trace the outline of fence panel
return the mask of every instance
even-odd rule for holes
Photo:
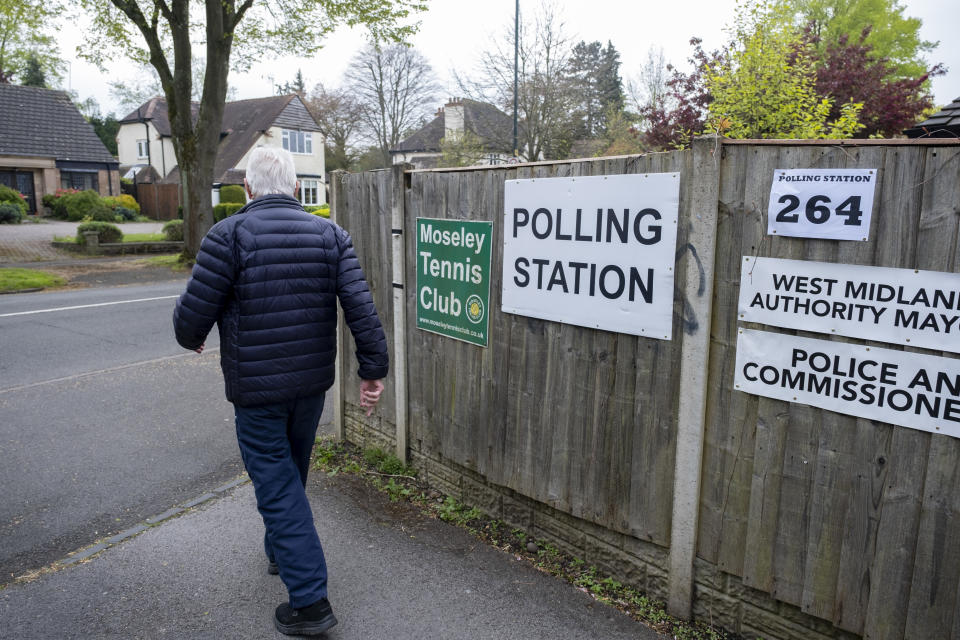
[[[468,484],[482,482],[505,490],[499,495],[526,498],[604,529],[583,529],[602,540],[604,530],[628,536],[624,549],[634,542],[654,543],[638,553],[661,568],[670,542],[679,395],[680,355],[685,334],[697,323],[683,297],[685,261],[696,258],[686,240],[696,219],[689,200],[697,180],[690,152],[475,169],[407,172],[403,189],[406,322],[407,349],[409,446],[416,459],[431,461],[437,485],[470,496]],[[787,335],[895,349],[890,344],[741,322],[737,311],[743,258],[767,257],[833,263],[960,272],[960,145],[944,143],[726,143],[715,149],[719,170],[718,224],[714,279],[699,513],[695,612],[713,615],[744,635],[806,637],[803,629],[830,637],[908,638],[960,636],[960,440],[794,403],[740,393],[733,388],[738,330],[762,328]],[[672,341],[660,341],[501,313],[505,179],[680,171],[681,181]],[[493,221],[488,348],[482,348],[416,329],[417,217]],[[773,170],[797,168],[878,168],[870,238],[867,242],[802,239],[767,235],[766,216]],[[340,223],[351,232],[392,344],[390,213],[391,173],[376,172],[344,176],[337,209]],[[348,397],[354,435],[390,440],[394,407],[381,406],[378,421],[362,420]],[[910,351],[956,358],[956,354],[904,347]],[[663,572],[638,580],[657,585]],[[761,625],[771,615],[780,622]]]

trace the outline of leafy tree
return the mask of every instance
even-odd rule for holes
[[[203,236],[213,222],[210,191],[226,98],[228,73],[231,68],[248,68],[252,61],[274,54],[310,55],[320,48],[323,38],[341,23],[349,26],[366,25],[376,39],[401,39],[413,33],[414,27],[400,24],[414,12],[425,8],[418,0],[196,0],[79,0],[91,17],[92,28],[84,51],[86,58],[102,66],[111,55],[125,55],[154,67],[166,98],[175,154],[181,172],[186,254],[195,254]],[[194,83],[192,74],[193,46],[202,41],[206,61],[201,101],[195,113],[191,104]],[[199,8],[200,16],[190,12]]]
[[[381,156],[379,166],[388,167],[391,163],[389,150],[397,145],[409,130],[417,124],[429,110],[439,86],[434,79],[433,72],[425,57],[414,49],[403,45],[383,46],[371,43],[362,49],[354,58],[346,74],[347,88],[353,95],[359,105],[361,134],[379,148]]]
[[[361,109],[352,92],[344,89],[328,89],[318,83],[305,101],[307,107],[317,122],[325,141],[325,166],[328,171],[341,169],[348,170],[352,168],[357,158],[357,152],[354,145],[360,121]]]
[[[46,73],[37,54],[33,50],[27,54],[27,58],[20,82],[20,85],[47,88],[47,80]]]
[[[887,60],[893,79],[916,79],[927,73],[929,68],[922,56],[935,48],[938,43],[922,40],[919,33],[921,19],[904,16],[904,9],[899,0],[780,0],[786,13],[793,16],[799,26],[809,25],[811,32],[816,38],[817,52],[822,56],[828,48],[839,44],[842,37],[851,42],[857,42],[866,28],[870,28],[869,34],[863,44],[870,48],[871,56],[876,60]]]
[[[46,31],[62,10],[59,0],[0,0],[0,83],[9,83],[20,77],[23,84],[22,75],[28,71],[28,64],[35,65],[30,80],[36,83],[38,71],[43,74],[44,83],[50,79],[59,80],[62,61],[59,57],[55,41]],[[30,86],[45,86],[45,84],[33,84]]]
[[[607,125],[603,137],[604,147],[600,155],[625,155],[642,153],[647,150],[641,131],[637,124],[635,115],[623,110],[610,112],[606,119]]]
[[[606,118],[608,114],[620,112],[624,108],[625,98],[619,70],[620,65],[619,54],[609,40],[605,48],[599,41],[588,43],[582,41],[573,47],[567,72],[570,76],[571,84],[577,104],[576,116],[579,121],[576,133],[579,138],[595,138],[603,134],[606,128]]]
[[[484,145],[478,136],[469,130],[464,130],[457,133],[448,135],[441,140],[441,156],[438,166],[443,167],[450,167],[473,166],[481,163],[485,153]]]
[[[827,45],[819,61],[816,73],[816,90],[819,95],[834,98],[829,117],[834,120],[842,116],[841,105],[855,101],[864,104],[859,117],[864,126],[860,136],[890,136],[899,134],[905,129],[922,119],[923,114],[933,106],[932,98],[926,88],[928,77],[945,73],[940,64],[929,72],[916,77],[900,78],[892,63],[884,58],[874,56],[869,38],[870,28],[865,28],[858,41],[850,42],[844,33],[837,41]]]
[[[89,97],[84,101],[76,103],[77,108],[86,120],[92,125],[95,132],[112,155],[117,156],[118,152],[117,137],[119,131],[120,125],[113,112],[105,116],[101,114],[100,106],[93,97]]]
[[[848,102],[841,105],[839,117],[829,120],[834,100],[818,96],[816,92],[816,75],[810,49],[797,31],[778,12],[763,4],[758,4],[740,11],[734,31],[734,42],[729,49],[725,64],[711,66],[706,75],[706,84],[711,97],[707,129],[736,138],[839,138],[850,137],[862,127],[857,118],[862,104]]]

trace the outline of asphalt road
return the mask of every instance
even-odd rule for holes
[[[234,435],[232,407],[224,398],[215,328],[203,356],[181,349],[172,337],[171,316],[175,300],[185,284],[185,276],[169,282],[148,285],[0,296],[0,461],[0,486],[4,487],[0,508],[0,584],[29,570],[42,567],[95,540],[124,529],[238,475],[243,471]]]

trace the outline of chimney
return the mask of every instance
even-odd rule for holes
[[[444,111],[445,136],[449,138],[455,138],[461,136],[464,130],[464,110],[462,98],[451,98],[445,106]]]

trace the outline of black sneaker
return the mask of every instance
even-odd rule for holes
[[[298,609],[292,608],[287,602],[278,606],[275,613],[275,625],[278,631],[286,635],[318,635],[332,628],[337,624],[337,620],[327,599],[324,598],[307,607]]]
[[[279,569],[277,563],[273,561],[268,560],[267,573],[271,575],[279,575]]]

